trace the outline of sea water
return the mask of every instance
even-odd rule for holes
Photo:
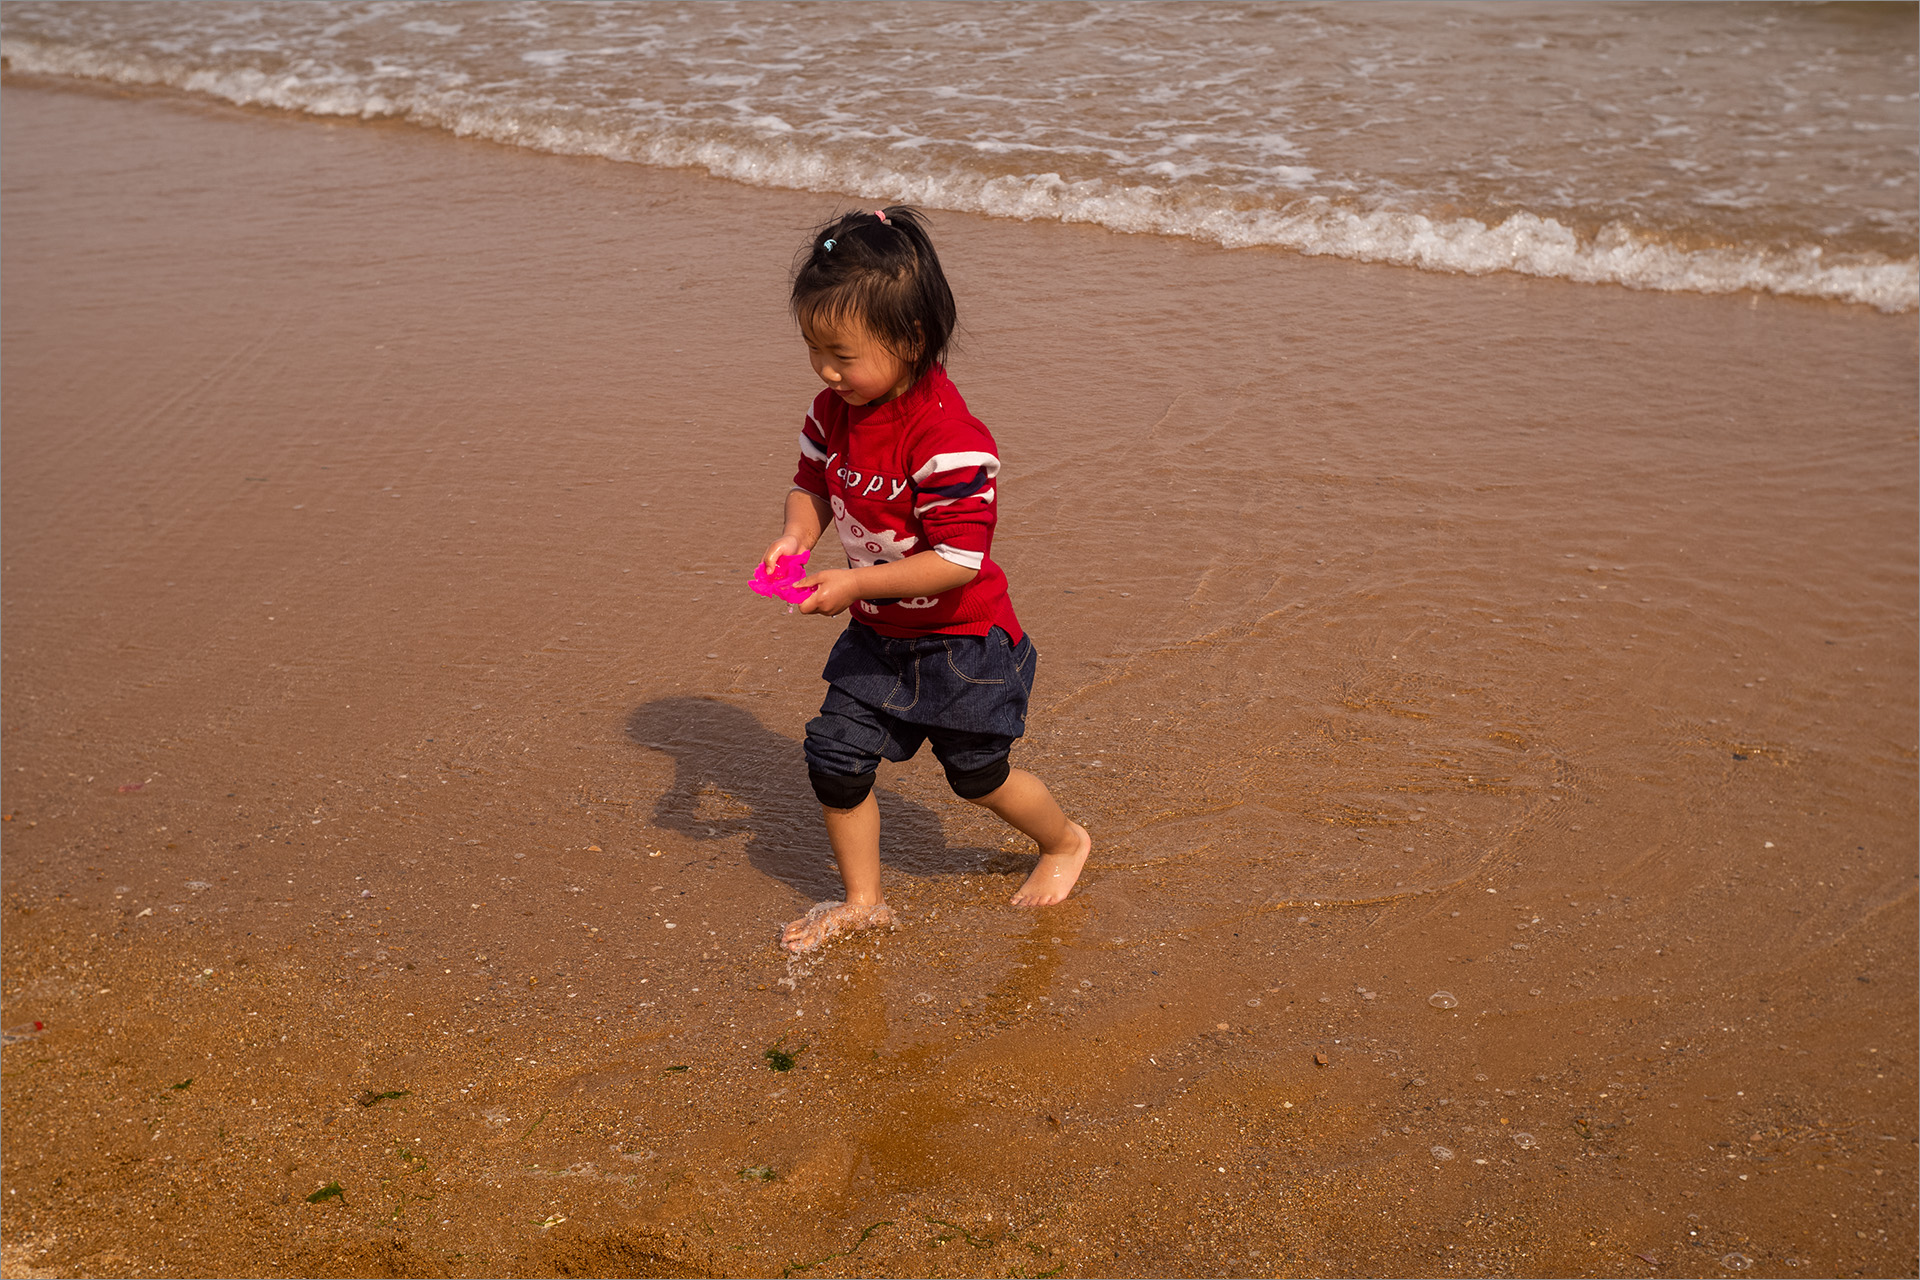
[[[1665,290],[1765,290],[1910,311],[1920,299],[1916,270],[1916,25],[1913,5],[994,3],[155,3],[11,3],[0,9],[0,51],[13,71],[168,87],[244,104],[332,116],[387,118],[533,149],[652,165],[699,167],[723,179],[1017,218],[1092,222],[1108,228],[1472,273],[1500,270]]]

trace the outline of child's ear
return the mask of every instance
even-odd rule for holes
[[[925,345],[923,328],[916,324],[913,341],[897,349],[890,348],[891,354],[903,364],[910,368],[918,364]]]

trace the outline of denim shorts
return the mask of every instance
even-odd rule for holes
[[[1005,631],[995,626],[986,636],[939,635],[908,639],[889,638],[856,621],[850,623],[829,654],[822,677],[830,684],[819,715],[807,725],[805,755],[811,772],[842,777],[871,774],[881,760],[909,760],[928,740],[950,776],[976,774],[1004,760],[1025,729],[1025,715],[1038,657],[1029,636],[1014,645]]]

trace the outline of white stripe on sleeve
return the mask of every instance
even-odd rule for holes
[[[955,452],[935,455],[913,473],[912,480],[917,484],[939,473],[969,467],[985,466],[989,479],[997,477],[1001,461],[994,455],[983,452]]]
[[[981,568],[985,557],[983,552],[963,550],[945,545],[937,544],[931,549],[939,556],[958,566],[978,572]]]
[[[810,460],[825,463],[828,459],[827,453],[810,439],[803,429],[799,434],[800,449],[803,456]]]

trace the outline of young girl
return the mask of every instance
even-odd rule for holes
[[[1007,761],[1021,734],[1038,656],[1009,603],[1005,575],[988,555],[996,517],[994,481],[1000,466],[992,436],[971,414],[941,365],[957,318],[952,295],[920,216],[907,207],[845,215],[816,233],[798,261],[790,301],[814,370],[827,386],[812,402],[800,434],[801,463],[786,501],[784,530],[765,552],[767,566],[813,547],[831,521],[851,567],[817,570],[798,584],[813,589],[799,609],[823,616],[854,615],[828,656],[823,675],[829,686],[820,714],[807,725],[805,757],[846,893],[845,902],[823,902],[784,928],[783,944],[792,951],[810,950],[837,933],[892,922],[881,888],[878,808],[872,792],[879,760],[906,761],[929,741],[955,794],[991,810],[1037,843],[1041,858],[1011,902],[1042,907],[1068,897],[1091,850],[1089,833],[1065,817],[1041,780]]]

